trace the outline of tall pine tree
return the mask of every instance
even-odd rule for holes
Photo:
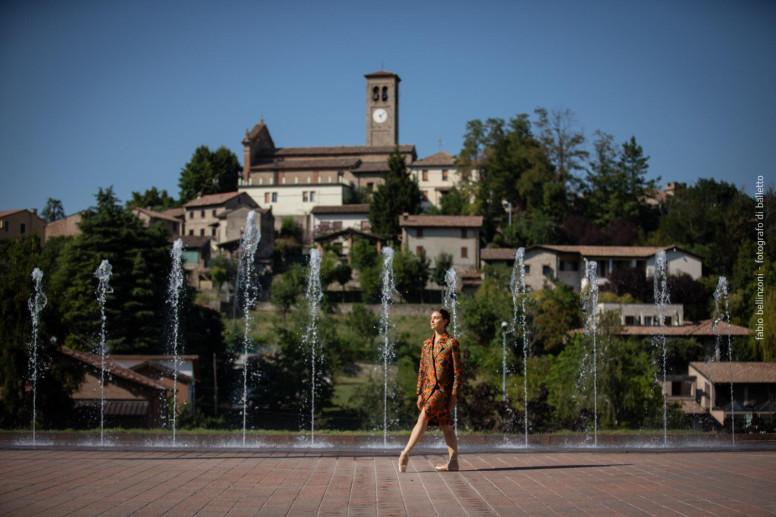
[[[374,194],[370,205],[369,220],[373,232],[384,236],[395,237],[400,233],[399,218],[404,212],[414,215],[421,212],[421,194],[417,182],[410,174],[403,156],[397,147],[388,158],[389,171],[386,175],[384,184],[379,186]]]

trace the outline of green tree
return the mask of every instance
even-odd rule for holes
[[[0,262],[2,269],[0,276],[0,355],[0,428],[27,427],[31,425],[32,407],[32,395],[26,388],[31,377],[29,362],[32,333],[31,314],[27,304],[33,294],[33,280],[31,274],[36,267],[44,272],[42,288],[49,301],[40,313],[38,336],[37,428],[67,427],[73,423],[68,419],[72,412],[72,403],[68,395],[82,375],[80,369],[72,369],[60,361],[56,351],[57,341],[61,342],[61,335],[59,294],[51,282],[51,274],[55,267],[55,254],[49,254],[41,250],[38,236],[28,235],[14,239],[0,240]],[[61,240],[53,239],[47,244],[52,250],[60,248]]]
[[[142,193],[135,191],[132,192],[132,198],[126,202],[126,207],[130,209],[133,208],[145,208],[149,207],[153,210],[157,211],[161,211],[177,207],[179,204],[174,198],[170,196],[166,190],[159,191],[155,186]]]
[[[409,295],[415,295],[420,294],[421,298],[430,274],[429,262],[424,253],[417,257],[407,250],[395,253],[393,264],[395,286],[397,291],[406,298]]]
[[[567,343],[570,330],[582,327],[579,295],[566,284],[560,283],[553,288],[547,288],[540,291],[536,294],[535,314],[533,315],[531,333],[543,352],[555,354],[559,353]]]
[[[576,129],[577,123],[575,113],[568,109],[559,109],[548,111],[540,107],[533,111],[537,117],[535,124],[538,134],[538,138],[555,169],[556,181],[559,185],[576,186],[575,171],[580,171],[584,169],[584,164],[590,153],[581,147],[585,144],[584,133]]]
[[[656,238],[665,243],[674,243],[701,256],[703,260],[704,275],[732,275],[739,251],[751,239],[752,231],[753,202],[751,198],[732,184],[712,179],[699,179],[694,185],[684,188],[678,188],[674,196],[668,200],[665,213],[660,220]],[[737,285],[733,288],[740,288],[744,285]]]
[[[469,200],[462,190],[455,186],[450,188],[447,192],[443,194],[440,200],[440,207],[430,206],[427,210],[428,215],[467,215],[470,210],[470,205]]]
[[[41,218],[50,223],[51,222],[61,219],[65,217],[64,209],[61,200],[50,198],[48,198],[46,205],[41,212]]]
[[[421,210],[421,194],[417,183],[410,173],[404,158],[397,146],[388,159],[389,172],[385,174],[384,183],[374,192],[369,213],[369,219],[372,229],[375,233],[391,237],[395,237],[401,233],[399,218],[403,213],[418,214]]]
[[[435,266],[433,276],[435,283],[441,287],[446,287],[446,274],[449,268],[453,266],[453,257],[451,253],[442,252],[435,258]]]
[[[291,307],[295,306],[304,291],[305,275],[304,268],[298,264],[293,264],[286,272],[281,275],[275,275],[272,281],[270,299],[275,306],[281,311],[283,325],[286,325],[286,317]]]
[[[510,120],[508,124],[502,119],[489,119],[484,123],[478,120],[468,122],[462,150],[456,162],[459,169],[465,172],[477,168],[479,175],[478,181],[469,181],[463,192],[473,194],[474,202],[471,209],[484,218],[481,236],[484,242],[492,242],[498,225],[506,219],[502,200],[508,201],[520,211],[543,209],[561,218],[562,213],[554,213],[547,203],[555,207],[558,197],[565,199],[564,187],[558,188],[554,170],[544,149],[532,132],[528,115],[522,114]]]
[[[594,141],[594,158],[588,171],[585,195],[589,217],[598,225],[607,228],[615,222],[622,219],[637,224],[642,223],[648,212],[643,200],[647,192],[656,188],[655,180],[646,180],[649,156],[645,156],[642,147],[637,144],[635,137],[623,143],[619,151],[614,147],[612,135],[596,131],[596,137]]]
[[[62,291],[63,321],[68,331],[65,343],[81,347],[88,342],[100,325],[95,289],[97,284],[94,273],[102,260],[108,260],[112,266],[113,275],[110,282],[114,292],[108,298],[106,309],[109,337],[108,344],[112,352],[158,353],[163,350],[164,311],[169,263],[169,244],[164,230],[159,227],[146,228],[130,213],[121,207],[111,188],[99,189],[97,196],[97,205],[84,212],[80,226],[82,233],[72,239],[64,249],[55,282]]]
[[[350,265],[346,263],[339,263],[334,270],[334,277],[337,283],[339,283],[342,289],[343,295],[343,303],[345,300],[345,285],[351,280],[352,276],[352,269]]]
[[[181,205],[195,198],[201,193],[202,195],[236,191],[241,166],[237,158],[228,148],[221,146],[215,151],[211,151],[207,146],[203,145],[196,149],[190,160],[181,171],[179,182]]]

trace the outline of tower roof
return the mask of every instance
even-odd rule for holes
[[[400,77],[395,73],[384,70],[381,70],[376,72],[368,74],[365,74],[365,78],[379,78],[396,77],[397,81],[401,81]]]

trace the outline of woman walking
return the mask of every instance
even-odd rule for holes
[[[429,424],[439,426],[444,435],[449,454],[448,463],[436,466],[437,471],[459,471],[457,439],[452,426],[452,412],[456,404],[462,381],[462,366],[458,340],[449,337],[446,329],[450,322],[450,316],[447,310],[441,309],[431,314],[430,324],[434,334],[423,342],[417,385],[417,406],[420,411],[418,420],[412,431],[408,442],[399,459],[399,470],[405,473],[409,459],[409,454],[424,433]]]

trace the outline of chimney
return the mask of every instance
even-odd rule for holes
[[[34,208],[30,209],[30,211],[33,215],[37,215],[38,213],[38,212],[37,208]]]

